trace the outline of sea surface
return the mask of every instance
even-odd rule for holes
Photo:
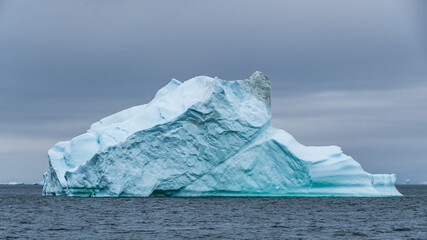
[[[42,186],[18,185],[14,186],[0,185],[0,239],[85,239],[89,238],[106,239],[213,239],[221,238],[232,239],[427,239],[427,185],[415,185],[397,186],[405,197],[373,198],[224,198],[179,198],[161,197],[139,198],[89,198],[67,197],[41,197]]]

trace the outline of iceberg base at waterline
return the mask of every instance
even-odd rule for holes
[[[395,174],[371,174],[364,171],[359,163],[344,154],[338,146],[318,147],[311,147],[300,144],[287,132],[270,126],[271,115],[270,82],[269,78],[260,72],[255,72],[249,79],[230,81],[201,76],[182,82],[175,79],[158,91],[151,103],[130,108],[95,122],[87,132],[68,141],[58,143],[48,151],[49,169],[44,175],[43,195],[54,195],[100,197],[145,196],[371,196],[401,196],[395,187]]]

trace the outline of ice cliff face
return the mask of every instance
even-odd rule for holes
[[[182,196],[395,196],[400,194],[394,187],[395,175],[370,174],[364,171],[358,163],[350,157],[342,153],[339,147],[307,147],[300,144],[288,133],[270,126],[271,110],[270,81],[263,73],[255,72],[248,80],[227,81],[202,76],[191,79],[183,83],[174,80],[158,91],[155,97],[150,103],[125,110],[105,118],[93,124],[87,132],[66,142],[59,142],[48,152],[49,160],[49,169],[44,175],[43,195],[94,196],[148,196],[159,195]]]

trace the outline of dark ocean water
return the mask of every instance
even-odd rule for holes
[[[52,238],[79,239],[93,238],[102,239],[170,239],[193,238],[205,239],[214,238],[241,239],[427,239],[427,186],[399,186],[398,189],[406,196],[387,198],[168,198],[164,197],[148,198],[93,198],[41,197],[42,187],[29,185],[8,186],[0,184],[0,239],[17,238],[46,239]]]

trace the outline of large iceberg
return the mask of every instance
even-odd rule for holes
[[[130,108],[105,118],[93,124],[87,132],[68,141],[58,143],[48,151],[49,169],[44,175],[43,195],[89,196],[93,197],[114,196],[396,196],[401,195],[395,188],[395,175],[379,174],[370,174],[364,171],[359,163],[343,153],[338,146],[318,147],[308,147],[300,144],[287,132],[270,126],[271,113],[270,80],[260,72],[255,72],[249,79],[229,81],[203,76],[193,78],[182,83],[175,79],[158,91],[151,103]]]

